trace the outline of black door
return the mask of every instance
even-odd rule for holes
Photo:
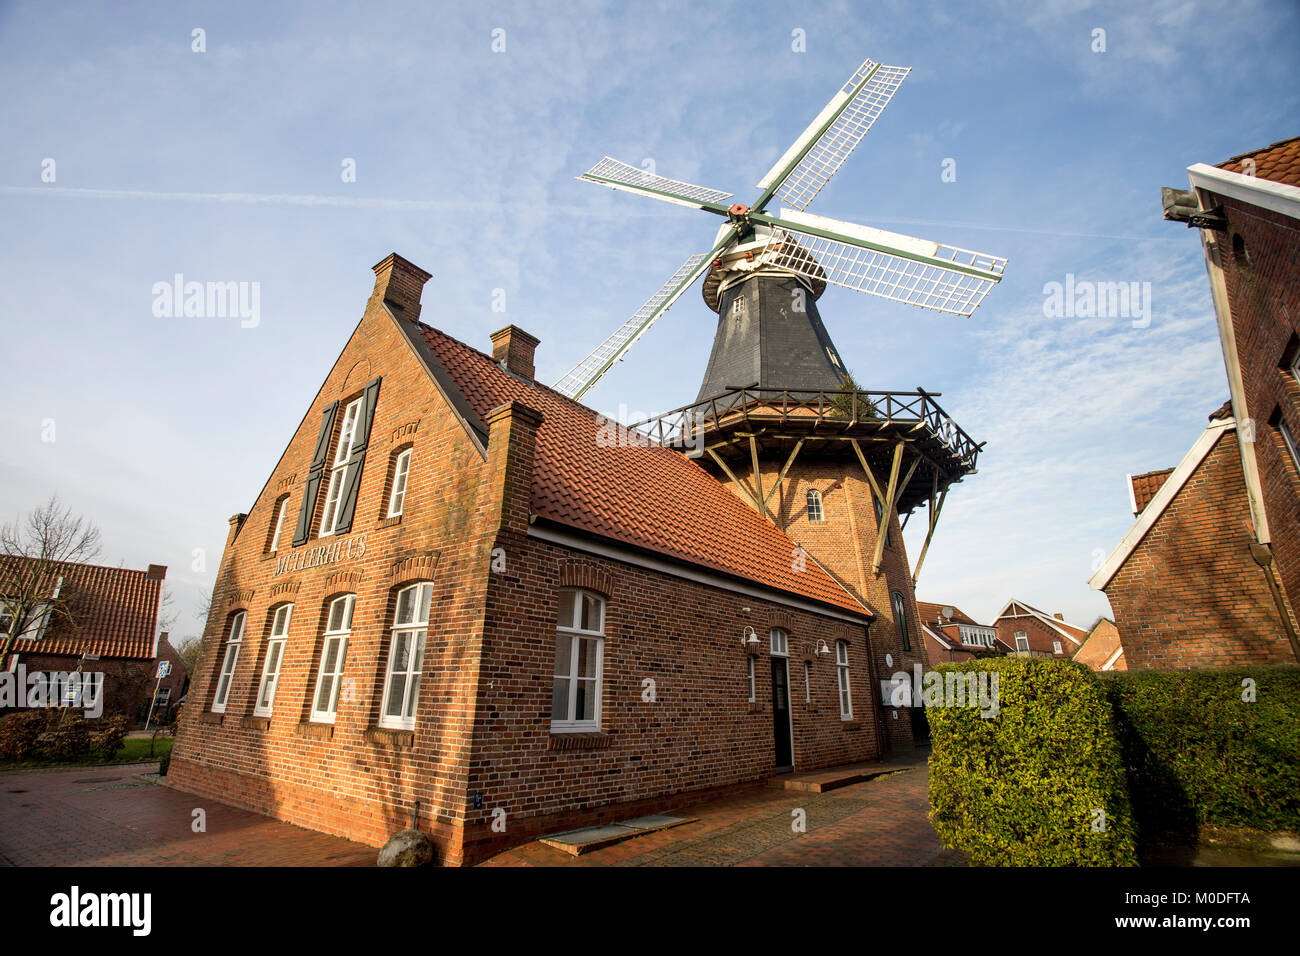
[[[793,765],[789,692],[787,660],[783,658],[771,657],[773,715],[775,747],[775,765],[777,770],[793,770]]]

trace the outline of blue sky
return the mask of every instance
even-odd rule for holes
[[[809,211],[1008,257],[1007,277],[969,320],[927,312],[832,288],[819,303],[827,327],[857,379],[867,388],[927,388],[985,448],[978,473],[952,490],[918,592],[987,619],[1012,595],[1086,626],[1109,606],[1085,581],[1131,524],[1124,475],[1176,464],[1227,393],[1199,244],[1192,230],[1160,220],[1159,187],[1186,186],[1185,170],[1300,133],[1300,16],[1294,3],[1057,3],[302,4],[0,4],[0,310],[6,371],[0,414],[0,516],[11,519],[56,492],[104,530],[103,563],[167,563],[180,636],[201,630],[194,616],[219,561],[229,515],[248,509],[362,310],[374,279],[369,267],[393,250],[434,273],[424,292],[423,319],[482,349],[491,331],[511,321],[539,336],[538,378],[553,381],[635,310],[690,253],[708,249],[716,219],[573,180],[604,154],[751,199],[754,184],[865,57],[913,68],[890,107]],[[600,410],[663,411],[692,401],[708,355],[715,318],[692,289],[587,399]],[[152,287],[179,272],[189,280],[260,282],[260,322],[154,316]],[[1043,285],[1070,275],[1086,281],[1151,283],[1151,320],[1045,317]],[[192,52],[192,29],[206,31],[206,53]],[[55,160],[56,182],[41,181],[44,159]],[[356,182],[341,180],[344,159],[356,161]],[[944,159],[955,160],[956,182],[941,180]],[[495,29],[504,30],[505,52],[491,50]]]

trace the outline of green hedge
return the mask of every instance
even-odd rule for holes
[[[1102,684],[1112,707],[1143,844],[1194,836],[1200,825],[1240,826],[1263,830],[1300,829],[1300,665],[1187,671],[1133,671],[1102,675]],[[1253,681],[1253,701],[1243,699],[1247,681]]]
[[[934,672],[997,675],[998,716],[983,718],[975,707],[927,707],[933,746],[930,762],[930,819],[945,845],[965,850],[973,864],[1020,866],[1112,866],[1137,864],[1136,841],[1119,745],[1112,728],[1111,710],[1097,678],[1083,665],[1048,659],[1001,658],[938,666]]]

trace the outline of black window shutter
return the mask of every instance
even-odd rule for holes
[[[304,494],[292,543],[294,547],[304,544],[310,536],[310,525],[314,511],[338,405],[337,401],[327,406],[323,411],[318,439],[306,482]]]
[[[366,385],[363,404],[358,416],[345,485],[342,489],[338,515],[334,534],[345,534],[351,530],[362,474],[380,383],[380,378],[375,378]]]

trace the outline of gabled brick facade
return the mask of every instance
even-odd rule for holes
[[[871,611],[818,566],[791,573],[793,540],[747,509],[680,453],[666,449],[598,449],[596,414],[527,379],[534,340],[516,328],[496,344],[508,368],[412,319],[423,272],[395,256],[376,266],[378,282],[364,315],[250,511],[232,518],[202,648],[169,774],[170,784],[375,845],[415,821],[435,838],[441,863],[466,864],[545,832],[660,810],[763,779],[775,769],[771,628],[788,635],[789,733],[796,770],[869,759],[885,749],[871,656],[875,652]],[[582,587],[605,601],[600,725],[595,732],[555,732],[550,725],[560,590]],[[275,554],[269,551],[281,502],[297,516],[316,461],[333,462],[340,426],[322,433],[321,420],[373,386],[377,390],[351,526],[347,533],[319,536],[329,471],[322,471],[305,542],[295,547],[283,531]],[[433,599],[412,729],[379,726],[399,590],[415,582],[432,582]],[[356,596],[334,723],[312,718],[330,602],[342,594]],[[270,716],[254,714],[277,607],[293,604]],[[214,707],[236,614],[246,621],[224,711]],[[842,643],[847,653],[853,715],[841,715],[835,657],[817,651]],[[397,454],[411,452],[403,514],[387,518]],[[658,507],[675,515],[676,532],[653,532]],[[751,659],[756,694],[748,699]],[[743,643],[749,627],[760,641]]]

